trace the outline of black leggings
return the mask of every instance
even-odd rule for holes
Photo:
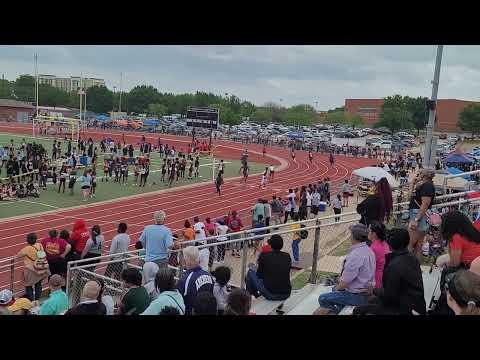
[[[284,222],[285,224],[288,220],[288,216],[290,215],[290,218],[293,219],[294,211],[292,208],[290,211],[285,211],[285,215]]]
[[[63,179],[61,178],[59,182],[58,194],[59,192],[60,194],[60,190],[62,187],[63,184],[63,193],[65,192],[65,188],[66,180],[64,177]]]

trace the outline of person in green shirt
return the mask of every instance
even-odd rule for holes
[[[144,312],[139,315],[160,315],[166,307],[172,307],[178,310],[179,314],[183,315],[185,312],[185,304],[182,296],[176,288],[176,283],[173,271],[169,268],[160,268],[155,277],[155,285],[159,294],[157,298],[153,300]]]
[[[123,315],[138,315],[145,311],[145,309],[150,305],[150,298],[146,289],[142,285],[142,275],[138,269],[134,268],[127,268],[122,271],[121,278],[124,284],[124,288],[128,289],[127,293],[123,297],[119,306],[118,314]]]
[[[46,301],[41,304],[39,311],[39,315],[60,315],[68,310],[68,298],[66,294],[62,290],[62,286],[64,286],[64,279],[58,274],[53,274],[48,283],[50,291],[49,297]]]

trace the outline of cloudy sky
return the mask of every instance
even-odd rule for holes
[[[236,46],[37,46],[0,46],[0,74],[11,80],[24,73],[33,73],[33,53],[39,53],[39,73],[63,76],[80,76],[104,78],[109,88],[119,87],[120,73],[124,73],[123,87],[127,89],[139,84],[150,84],[165,92],[181,93],[202,90],[219,94],[230,93],[259,105],[269,101],[280,102],[288,106],[300,103],[306,103],[316,106],[320,111],[344,105],[344,98],[372,98],[398,94],[416,96],[430,96],[436,50],[436,46],[320,46]],[[478,101],[480,96],[480,46],[446,46],[444,50],[439,92],[439,98],[454,98]]]

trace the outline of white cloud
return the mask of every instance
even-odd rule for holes
[[[105,78],[108,87],[119,86],[120,72],[124,73],[123,88],[129,89],[138,84],[148,84],[156,86],[162,92],[181,92],[210,91],[219,94],[230,93],[257,104],[284,99],[283,103],[287,105],[318,102],[318,108],[327,109],[342,105],[345,98],[382,97],[398,93],[415,96],[430,96],[436,49],[433,45],[419,46],[291,46],[267,46],[259,45],[237,46],[135,46],[84,45],[80,46],[0,46],[0,71],[10,80],[21,74],[33,72],[33,53],[39,53],[39,71],[63,76],[78,75]],[[445,46],[439,97],[478,100],[480,74],[480,46]]]

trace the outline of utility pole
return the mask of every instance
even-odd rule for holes
[[[424,168],[430,168],[433,166],[432,161],[432,154],[436,153],[432,148],[433,136],[433,132],[435,124],[437,98],[439,82],[442,56],[443,49],[443,45],[439,45],[437,48],[436,60],[434,72],[434,78],[432,82],[432,93],[431,100],[427,101],[429,112],[429,118],[427,126],[427,133],[425,142],[424,163]]]
[[[122,80],[123,74],[121,71],[120,76],[120,87],[119,104],[119,112],[121,112],[122,106],[121,107],[122,95]]]
[[[36,111],[36,116],[38,116],[39,108],[38,110],[39,104],[39,87],[38,68],[38,54],[36,54],[34,55],[35,63],[35,93]]]

